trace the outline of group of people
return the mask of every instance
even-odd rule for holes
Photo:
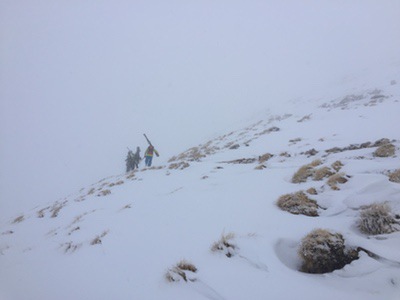
[[[142,159],[140,153],[140,147],[137,147],[136,152],[134,153],[130,150],[129,149],[128,154],[126,160],[126,172],[128,172],[134,170],[135,168],[139,168],[139,163],[140,163]],[[152,161],[154,154],[159,157],[159,155],[158,151],[154,148],[154,146],[150,144],[147,148],[144,155],[145,163],[145,167],[149,167],[152,165]]]

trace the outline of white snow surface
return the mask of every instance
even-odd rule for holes
[[[138,171],[111,176],[68,196],[10,217],[9,221],[0,225],[0,300],[38,299],[42,300],[131,299],[212,299],[216,300],[271,299],[390,299],[400,299],[400,232],[374,236],[363,235],[356,226],[362,205],[387,202],[395,213],[400,214],[400,184],[388,181],[388,173],[400,168],[399,153],[400,77],[398,73],[391,77],[351,92],[339,90],[329,96],[303,99],[292,103],[292,110],[276,115],[265,115],[245,127],[196,146],[210,153],[193,161],[187,158],[161,165],[156,157],[153,168],[145,169],[142,165]],[[301,264],[297,251],[302,238],[318,227],[341,233],[350,247],[364,247],[386,259],[375,260],[361,251],[359,259],[339,270],[324,274],[308,274],[298,271]],[[320,158],[325,167],[340,159],[344,166],[341,171],[350,177],[347,183],[339,185],[340,190],[332,190],[324,180],[293,184],[290,179],[299,167]],[[312,187],[319,192],[313,197],[324,209],[317,218],[291,214],[279,209],[275,203],[281,195],[307,189]],[[373,157],[376,146],[327,154],[327,149],[377,141],[382,138],[389,138],[397,149],[394,157]],[[169,282],[165,276],[182,259],[197,267],[197,272],[186,272],[188,280]],[[234,233],[231,242],[237,246],[231,258],[210,249],[223,234]],[[266,153],[274,154],[260,170],[258,157]],[[171,170],[171,164],[186,161],[190,166]],[[228,163],[241,158],[256,159],[250,163]],[[314,157],[303,153],[313,148],[318,152]],[[275,126],[280,130],[267,130]],[[291,156],[281,156],[285,152]]]

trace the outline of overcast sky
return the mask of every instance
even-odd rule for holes
[[[290,99],[337,84],[349,76],[380,65],[399,63],[400,43],[400,0],[275,1],[193,0],[145,0],[82,1],[76,0],[1,0],[0,5],[0,212],[0,221],[42,203],[59,199],[105,177],[123,173],[127,147],[146,146],[142,133],[147,133],[161,154],[154,164],[164,163],[170,156],[200,143],[216,132],[257,112],[275,108]]]

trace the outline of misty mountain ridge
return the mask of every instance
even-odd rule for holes
[[[186,150],[170,158],[166,164],[159,164],[155,157],[151,168],[144,168],[142,163],[138,170],[105,178],[62,199],[36,207],[11,218],[0,230],[1,285],[0,299],[266,299],[292,299],[296,297],[319,299],[323,294],[325,299],[400,299],[400,178],[398,119],[400,111],[400,78],[394,78],[380,86],[373,86],[336,97],[293,102],[290,110],[281,114],[270,114],[251,123],[242,129],[229,132]],[[338,269],[320,274],[310,274],[304,271],[304,262],[298,253],[305,237],[316,229],[323,229],[343,237],[347,250],[362,248],[369,251],[359,251],[357,257]],[[363,219],[375,206],[380,208],[386,219],[377,225],[370,219]],[[289,199],[289,204],[277,205],[283,199]]]

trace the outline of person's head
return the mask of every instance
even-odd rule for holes
[[[137,150],[135,151],[140,152],[140,147],[137,147]]]
[[[149,149],[153,149],[155,148],[151,145],[150,144]]]

